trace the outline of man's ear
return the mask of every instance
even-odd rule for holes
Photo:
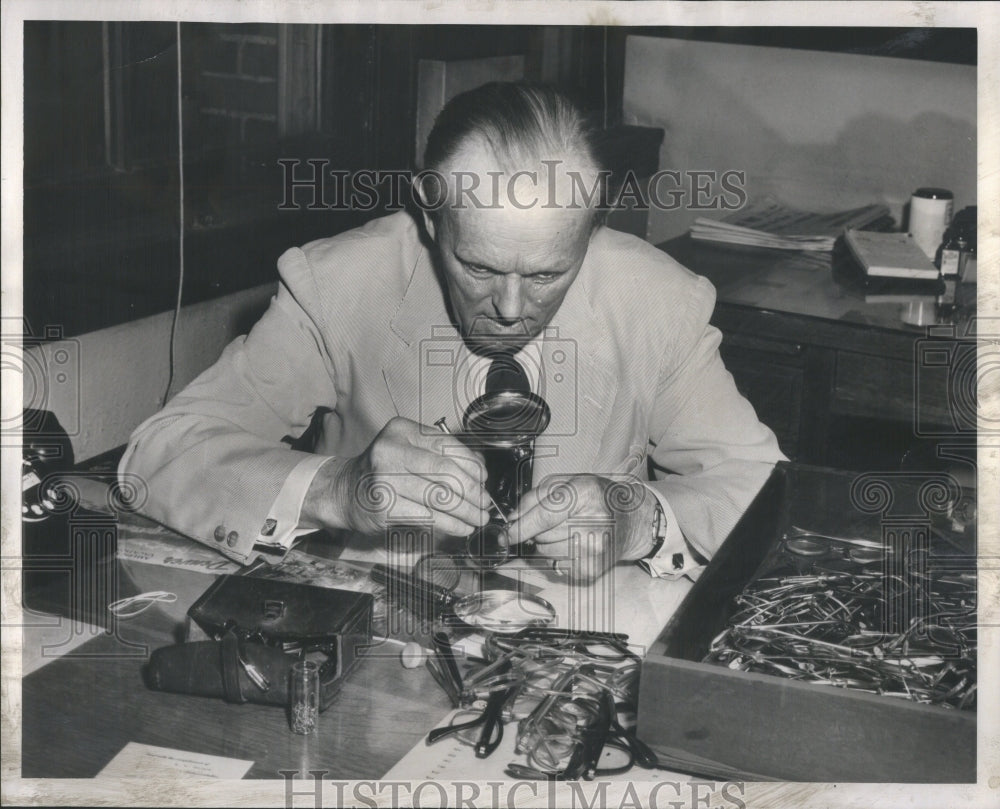
[[[412,179],[412,192],[415,198],[419,200],[425,228],[431,240],[436,242],[436,226],[434,221],[429,212],[431,207],[428,194],[423,184],[421,175],[418,175]]]

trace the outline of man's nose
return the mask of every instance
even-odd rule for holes
[[[497,319],[509,322],[516,322],[522,318],[524,306],[523,281],[520,275],[516,273],[508,273],[499,277],[493,293],[493,303],[496,313]]]

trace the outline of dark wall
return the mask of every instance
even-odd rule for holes
[[[321,67],[318,122],[309,132],[282,138],[277,121],[278,24],[183,24],[181,37],[184,135],[184,303],[191,303],[275,279],[275,260],[288,247],[354,227],[382,211],[279,210],[285,188],[278,159],[329,158],[332,169],[408,169],[413,162],[417,61],[523,54],[529,78],[555,80],[599,117],[615,121],[620,113],[624,34],[601,28],[547,28],[524,26],[323,26],[320,30]],[[175,23],[30,22],[25,23],[25,193],[24,266],[25,314],[35,334],[52,325],[70,336],[166,310],[176,299],[180,244],[177,120],[177,31]]]
[[[286,248],[353,227],[383,211],[279,209],[285,192],[279,159],[327,158],[339,170],[412,168],[415,136],[417,61],[523,54],[528,78],[554,82],[576,98],[601,126],[620,122],[626,36],[631,33],[754,44],[975,62],[975,30],[921,29],[622,28],[612,27],[329,25],[317,31],[321,58],[318,120],[309,131],[282,137],[279,124],[279,42],[283,27],[275,24],[182,24],[181,29],[185,218],[180,223],[177,121],[177,28],[175,23],[30,22],[25,23],[24,312],[35,334],[52,325],[71,336],[170,309],[176,300],[181,234],[184,238],[183,303],[192,303],[275,279],[275,261]]]

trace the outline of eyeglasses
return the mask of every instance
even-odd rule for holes
[[[627,670],[609,671],[607,667],[581,664],[566,671],[537,705],[519,724],[516,751],[525,755],[528,764],[510,763],[506,772],[513,777],[552,780],[586,780],[628,771],[635,764],[649,768],[657,765],[656,755],[620,722],[619,713],[623,708],[634,718],[634,698],[638,670],[629,663]],[[616,700],[615,691],[626,697],[625,703]]]
[[[516,778],[571,780],[628,771],[635,763],[648,768],[656,765],[657,758],[622,721],[622,715],[633,728],[640,658],[628,646],[625,634],[576,632],[546,628],[530,628],[513,635],[488,635],[484,648],[486,664],[468,672],[462,680],[461,703],[464,709],[456,713],[450,725],[430,732],[428,743],[450,735],[474,747],[478,757],[489,755],[501,743],[503,723],[518,722],[516,751],[525,756],[526,763],[511,762],[506,772]]]

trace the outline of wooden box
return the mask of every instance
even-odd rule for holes
[[[897,473],[848,473],[782,463],[775,472],[686,597],[642,663],[637,734],[663,758],[664,762],[679,769],[722,778],[825,782],[974,782],[976,778],[976,711],[921,704],[878,694],[742,671],[703,661],[712,640],[724,629],[733,609],[733,597],[742,590],[769,550],[791,524],[833,533],[866,527],[872,539],[909,521],[917,526],[926,486]],[[974,551],[930,561],[975,570]],[[865,486],[881,482],[890,496],[880,501],[865,497]]]

